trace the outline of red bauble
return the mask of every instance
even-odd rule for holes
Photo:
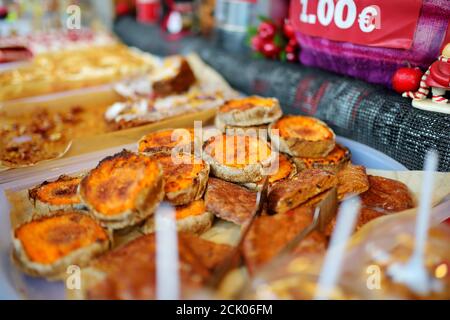
[[[268,42],[264,43],[261,52],[268,58],[276,58],[280,51],[280,49],[272,42]]]
[[[420,81],[423,75],[422,71],[418,68],[403,67],[397,70],[392,78],[392,86],[394,90],[400,93],[411,91],[417,91],[420,85]]]
[[[258,35],[257,35],[252,38],[251,39],[251,46],[254,51],[261,51],[264,44],[264,39],[263,39]]]
[[[295,37],[295,31],[290,21],[288,20],[286,20],[283,26],[283,31],[286,37],[290,39],[296,38]]]
[[[262,21],[258,28],[258,34],[261,38],[265,40],[269,40],[273,38],[276,32],[276,26],[273,24],[269,22],[265,21]]]

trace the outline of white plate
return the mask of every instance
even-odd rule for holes
[[[65,172],[70,173],[92,167],[105,156],[104,152],[99,152],[82,158],[60,160],[60,162],[55,161],[53,165],[46,170],[35,173],[34,175],[30,172],[26,174],[17,174],[19,180],[12,181],[6,178],[6,183],[0,185],[0,293],[0,299],[20,299],[24,298],[35,299],[64,299],[64,286],[62,282],[49,282],[45,280],[26,276],[19,272],[12,264],[10,260],[10,229],[9,204],[4,194],[4,189],[15,188],[32,184],[37,184],[46,179],[51,179]],[[407,170],[403,165],[384,154],[363,144],[341,137],[337,137],[338,142],[348,147],[352,153],[352,161],[356,164],[364,165],[368,168],[376,169],[402,171]],[[109,154],[113,153],[111,149]],[[118,150],[122,148],[114,148]]]

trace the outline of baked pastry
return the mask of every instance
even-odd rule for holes
[[[283,154],[279,154],[278,159],[278,168],[273,174],[269,175],[269,187],[280,181],[293,177],[297,173],[297,169],[294,163],[290,159],[290,158]],[[261,180],[256,183],[247,183],[243,185],[252,190],[260,190],[263,184],[263,180]]]
[[[82,179],[79,188],[79,193],[82,200],[89,209],[90,213],[104,226],[114,229],[121,229],[135,225],[152,215],[155,209],[164,196],[164,183],[161,168],[156,160],[146,156],[136,154],[124,149],[122,152],[104,159]]]
[[[364,166],[360,166],[354,165],[350,163],[343,169],[339,171],[336,175],[338,182],[337,192],[338,194],[338,200],[341,200],[348,196],[352,196],[357,195],[363,193],[369,189],[369,180]]]
[[[351,153],[349,149],[344,146],[340,144],[336,143],[335,147],[331,151],[329,154],[324,157],[292,157],[293,162],[295,163],[299,171],[306,169],[314,168],[327,170],[337,172],[345,167],[350,161],[351,157]]]
[[[150,234],[138,238],[118,248],[107,253],[92,262],[89,268],[83,269],[82,276],[83,283],[90,284],[78,292],[78,298],[91,299],[156,299],[156,293],[155,234]],[[195,289],[206,283],[212,272],[223,260],[232,249],[228,246],[211,242],[189,234],[179,233],[178,238],[181,290],[181,298],[185,297],[187,289]]]
[[[238,126],[228,125],[222,122],[220,118],[216,116],[214,122],[215,127],[223,133],[227,134],[228,135],[244,135],[257,136],[261,132],[265,132],[266,136],[267,135],[269,124],[265,124],[249,126]],[[260,130],[264,130],[265,131],[260,131]]]
[[[194,153],[195,144],[201,147],[201,139],[197,139],[194,134],[194,129],[184,129],[180,128],[178,129],[165,129],[147,134],[140,139],[138,143],[138,150],[140,153],[151,154],[163,152],[168,153],[175,149],[174,152]]]
[[[88,87],[113,82],[125,78],[144,74],[154,68],[156,59],[149,55],[119,44],[92,47],[74,50],[65,50],[36,55],[29,64],[1,72],[0,77],[0,101],[16,99]]]
[[[290,211],[271,216],[263,215],[256,218],[243,243],[243,253],[246,265],[252,274],[257,268],[271,260],[281,250],[298,234],[312,223],[313,208],[299,207]],[[327,242],[326,237],[318,232],[314,232],[299,243],[299,244],[293,251],[297,253],[318,252],[324,252],[326,248]]]
[[[178,232],[185,232],[197,234],[200,234],[208,230],[212,225],[214,219],[214,215],[206,210],[205,204],[203,200],[196,200],[191,203],[186,205],[178,206],[175,209],[175,213],[177,228]],[[155,232],[155,222],[154,217],[150,217],[146,222],[143,227],[143,232],[147,234]]]
[[[315,157],[325,157],[332,151],[335,146],[335,135],[332,129],[328,127],[325,123],[315,118],[302,116],[287,115],[269,125],[269,134],[273,144],[275,140],[275,146],[279,148],[279,151],[283,152],[295,157],[306,157],[310,158]]]
[[[153,94],[159,97],[164,97],[185,92],[196,82],[195,76],[187,60],[181,56],[174,56],[165,59],[161,68],[156,73],[152,75],[152,79]]]
[[[213,136],[205,142],[203,149],[203,159],[210,164],[212,175],[228,181],[240,183],[258,182],[262,179],[265,169],[269,167],[274,160],[276,154],[272,152],[267,142],[256,137],[234,135],[230,136],[226,135]]]
[[[301,172],[289,180],[279,182],[273,186],[268,195],[268,208],[270,213],[282,213],[292,209],[304,203],[323,192],[328,190],[337,185],[337,179],[335,175],[327,171],[319,169],[309,169]]]
[[[84,209],[85,207],[78,195],[78,187],[82,177],[73,177],[62,175],[59,178],[53,181],[45,181],[39,185],[33,188],[28,191],[29,198],[34,207],[36,215],[47,215],[55,211],[67,211]]]
[[[247,97],[229,100],[222,105],[219,109],[216,116],[216,126],[219,125],[218,129],[223,131],[224,127],[228,125],[241,127],[256,126],[270,123],[278,119],[282,116],[282,111],[278,101],[276,98],[265,98],[257,96],[250,96]]]
[[[162,168],[164,177],[164,182],[165,199],[175,205],[182,205],[191,203],[193,201],[201,199],[205,190],[209,175],[209,165],[201,159],[191,154],[180,154],[176,155],[161,153],[152,156],[153,159],[159,162]]]
[[[403,211],[414,207],[415,203],[412,195],[405,184],[398,181],[382,177],[369,175],[368,178],[369,186],[368,190],[360,194],[361,202],[361,209],[356,223],[355,230],[358,230],[367,223],[377,218],[385,215]],[[334,229],[336,221],[336,217],[334,217],[326,228],[325,235],[331,235]],[[340,193],[338,185],[338,194],[343,194],[343,188],[348,188],[341,185],[341,189]],[[363,186],[365,184],[358,181],[357,185]],[[342,182],[342,175],[339,179],[340,183]],[[354,166],[358,170],[358,166]],[[362,179],[360,177],[356,179]]]
[[[244,224],[250,218],[256,207],[256,193],[236,184],[225,181],[215,178],[210,178],[208,184],[205,196],[206,211],[213,213],[217,217],[234,223],[240,225]]]
[[[111,242],[111,236],[109,232],[101,227],[99,223],[89,216],[82,212],[76,211],[54,213],[54,216],[39,218],[30,222],[25,223],[16,228],[13,233],[13,259],[20,269],[26,273],[33,276],[40,276],[48,278],[57,278],[65,274],[68,266],[72,265],[83,266],[87,264],[91,259],[109,249]]]
[[[394,180],[382,177],[369,175],[368,177],[370,186],[368,190],[361,195],[361,200],[364,207],[372,208],[379,211],[389,212],[397,212],[409,209],[415,207],[415,202],[413,197],[407,186],[401,182]]]

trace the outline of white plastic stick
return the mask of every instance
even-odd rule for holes
[[[431,291],[440,290],[440,284],[434,281],[430,276],[424,264],[424,258],[425,248],[427,240],[430,221],[430,215],[432,204],[432,198],[434,182],[434,172],[436,171],[438,163],[438,154],[434,151],[429,151],[426,156],[425,160],[423,181],[415,229],[415,245],[414,250],[409,260],[406,264],[397,263],[390,266],[387,273],[392,277],[393,281],[405,284],[413,291],[419,294],[424,295]]]
[[[175,209],[168,204],[164,203],[157,209],[155,216],[156,242],[156,296],[158,300],[176,300],[180,297],[179,262],[178,243],[178,239],[175,216]]]
[[[315,297],[316,300],[327,300],[335,287],[342,270],[342,263],[347,242],[353,232],[355,224],[360,208],[360,201],[359,197],[354,197],[347,200],[341,205],[337,218],[336,226],[332,235],[329,248],[326,253],[322,269],[318,281]]]

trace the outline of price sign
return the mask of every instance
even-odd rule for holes
[[[306,35],[317,36],[337,41],[342,41],[371,46],[407,49],[411,47],[423,0],[302,0],[291,0],[290,18],[296,30]]]

